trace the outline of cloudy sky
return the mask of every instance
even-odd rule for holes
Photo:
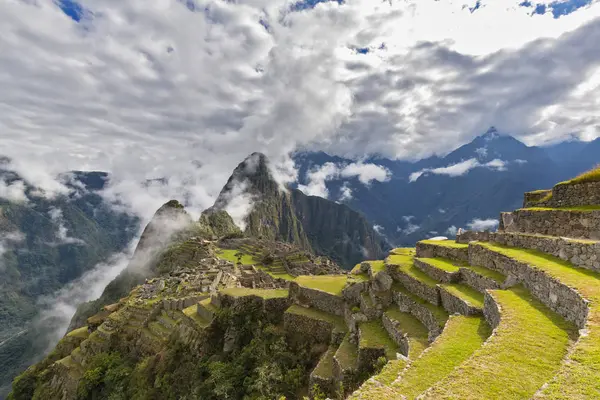
[[[354,0],[322,2],[307,0],[0,0],[0,155],[10,156],[13,168],[48,191],[61,191],[52,181],[53,174],[70,169],[103,170],[114,173],[113,197],[125,196],[136,210],[149,214],[166,198],[184,196],[199,209],[210,206],[233,168],[252,151],[264,151],[285,176],[294,174],[287,153],[299,148],[324,150],[330,153],[358,158],[377,153],[390,158],[411,159],[449,151],[493,126],[530,144],[553,142],[574,133],[587,140],[597,137],[600,114],[600,51],[600,3],[595,0],[540,1],[504,0]],[[167,176],[168,186],[141,191],[141,180]],[[350,171],[331,171],[342,176]]]

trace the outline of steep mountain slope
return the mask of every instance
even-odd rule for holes
[[[520,207],[519,194],[540,187],[546,187],[590,168],[598,162],[596,141],[588,143],[564,143],[564,151],[560,144],[549,149],[527,146],[511,136],[501,134],[492,127],[487,132],[443,157],[433,157],[413,163],[376,158],[366,159],[364,163],[373,163],[387,168],[391,173],[391,179],[386,182],[374,182],[369,185],[362,184],[357,178],[341,179],[336,177],[326,182],[331,198],[338,199],[343,187],[351,189],[352,197],[338,200],[365,214],[369,221],[382,227],[382,233],[393,243],[399,245],[410,245],[421,239],[439,235],[452,235],[457,227],[465,228],[476,220],[496,219],[499,211]],[[299,177],[300,184],[307,184],[307,171],[320,167],[329,162],[341,165],[350,164],[351,160],[328,156],[323,153],[300,153],[294,157],[300,172]]]
[[[91,172],[78,172],[65,175],[65,181],[72,192],[49,200],[36,193],[36,189],[17,174],[6,167],[7,163],[0,163],[0,185],[19,189],[22,198],[17,199],[14,191],[10,197],[14,199],[0,198],[0,309],[0,399],[6,395],[11,379],[23,368],[33,360],[40,358],[51,343],[48,334],[53,328],[53,321],[48,321],[44,326],[30,325],[36,316],[46,311],[36,303],[41,296],[49,295],[81,276],[97,264],[106,261],[114,253],[123,250],[137,230],[137,219],[121,212],[117,212],[104,202],[97,192],[106,180],[106,174]]]
[[[233,210],[244,207],[250,210],[243,220],[246,235],[293,243],[305,249],[311,249],[318,254],[328,256],[340,264],[348,268],[366,258],[380,258],[387,244],[373,229],[364,216],[344,205],[335,203],[318,197],[308,196],[296,189],[287,190],[279,186],[269,169],[268,160],[263,154],[254,153],[237,166],[212,208],[212,210]]]

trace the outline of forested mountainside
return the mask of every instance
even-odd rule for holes
[[[114,211],[97,193],[103,186],[107,178],[106,174],[91,172],[72,172],[64,176],[64,183],[71,192],[47,199],[34,187],[13,171],[9,170],[6,162],[0,162],[0,184],[17,191],[10,195],[0,198],[0,287],[0,398],[5,396],[15,375],[33,361],[42,357],[48,346],[53,345],[52,339],[46,336],[56,327],[50,318],[41,325],[31,323],[46,310],[36,302],[42,296],[50,295],[79,277],[99,263],[106,261],[114,253],[123,250],[137,232],[138,220],[124,213]]]
[[[546,147],[531,147],[508,135],[502,134],[492,128],[488,132],[442,157],[436,156],[414,162],[373,157],[363,161],[387,168],[390,174],[388,181],[374,181],[367,185],[360,182],[358,178],[332,177],[325,182],[330,198],[362,212],[371,223],[380,226],[380,232],[396,245],[413,245],[416,241],[435,236],[453,236],[458,228],[481,227],[476,221],[486,221],[491,228],[500,211],[520,207],[520,193],[543,187],[547,187],[592,168],[597,164],[600,147],[600,138],[591,142],[569,141]],[[342,168],[357,161],[320,153],[297,153],[295,159],[299,172],[299,183],[305,185],[309,183],[310,173],[330,163]]]
[[[285,190],[278,185],[269,169],[268,160],[263,154],[254,153],[237,166],[212,208],[218,210],[227,210],[233,203],[243,197],[252,204],[252,209],[244,219],[245,233],[252,236],[293,243],[306,250],[311,250],[317,254],[327,256],[349,269],[358,262],[367,258],[380,258],[389,247],[388,243],[374,230],[371,223],[360,213],[345,205],[314,196],[308,196],[296,189]]]
[[[600,287],[600,169],[545,190],[525,193],[522,208],[501,214],[499,232],[462,231],[455,240],[428,240],[418,242],[416,248],[393,248],[384,260],[365,261],[346,272],[326,258],[315,256],[291,244],[243,236],[233,230],[220,231],[214,227],[231,225],[231,220],[222,210],[217,222],[191,221],[155,253],[146,279],[125,296],[86,320],[86,325],[67,334],[49,356],[15,379],[10,399],[248,399],[452,399],[591,399],[600,396],[597,374],[600,358],[598,310]],[[179,220],[185,213],[177,202],[171,202],[156,215]],[[163,233],[147,230],[146,242]]]

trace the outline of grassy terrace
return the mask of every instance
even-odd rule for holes
[[[84,325],[84,327],[79,328],[72,331],[67,334],[68,337],[73,337],[85,339],[89,337],[88,327]]]
[[[388,317],[399,322],[400,330],[408,336],[409,346],[409,352],[408,357],[411,359],[415,359],[424,351],[428,344],[428,330],[423,324],[412,315],[408,313],[399,311],[397,307],[393,306],[384,312]]]
[[[570,263],[537,251],[487,244],[480,244],[491,250],[536,267],[561,281],[563,283],[575,289],[590,302],[586,335],[580,337],[571,354],[569,362],[563,364],[555,379],[542,392],[542,398],[555,399],[573,399],[600,398],[600,381],[598,377],[600,369],[600,274],[580,268],[576,268]]]
[[[434,316],[439,323],[442,328],[446,323],[449,317],[448,313],[440,306],[436,306],[424,300],[408,291],[405,287],[398,283],[394,283],[392,287],[392,291],[401,293],[408,297],[415,302],[427,308]]]
[[[398,348],[395,342],[390,337],[380,321],[376,321],[364,322],[359,325],[359,348],[381,348],[385,350],[386,357],[390,360],[396,359],[396,356]]]
[[[439,282],[428,275],[415,266],[412,262],[408,263],[398,264],[390,263],[396,265],[397,271],[404,273],[409,276],[429,286],[435,287]],[[392,257],[401,257],[399,256],[391,256],[388,258],[392,259]]]
[[[350,341],[350,334],[347,334],[340,345],[335,354],[336,359],[337,359],[342,369],[355,369],[357,366],[358,357],[357,350],[357,346]]]
[[[369,265],[370,264],[373,275],[384,270],[385,270],[385,264],[383,260],[377,260],[375,261],[368,261]]]
[[[565,207],[549,208],[551,207],[536,207],[522,208],[517,211],[557,211],[580,212],[589,212],[596,211],[600,210],[600,205],[586,205],[588,206]]]
[[[454,248],[462,249],[464,248],[468,248],[468,244],[458,243],[456,241],[452,240],[424,240],[419,242],[422,243],[440,246]]]
[[[508,290],[498,290],[490,292],[501,308],[501,320],[494,336],[469,359],[436,385],[426,398],[439,399],[444,398],[459,399],[521,399],[530,398],[542,385],[553,377],[559,368],[567,352],[570,340],[576,332],[574,326],[546,307],[521,286]]]
[[[416,253],[414,246],[413,248],[396,248],[390,251],[390,255],[401,255],[414,256]]]
[[[463,284],[451,283],[446,284],[440,284],[441,287],[451,294],[463,300],[472,306],[478,308],[483,309],[484,301],[484,295],[472,288]]]
[[[600,181],[600,166],[598,166],[586,172],[585,172],[568,181],[562,182],[556,185],[561,185],[576,184],[590,182],[595,182]]]
[[[503,282],[507,279],[504,275],[499,272],[486,268],[486,267],[470,265],[466,265],[465,268],[467,268],[473,271],[482,276],[493,280],[500,284],[505,283]]]
[[[337,296],[341,296],[342,290],[348,282],[348,277],[345,275],[325,275],[311,276],[303,275],[296,277],[295,281],[300,285],[307,288],[320,290]]]
[[[289,290],[285,289],[262,289],[240,288],[229,288],[221,290],[221,293],[235,297],[241,297],[254,295],[260,297],[264,299],[283,298],[287,298],[289,294]]]
[[[313,372],[317,376],[325,378],[333,378],[333,366],[334,364],[333,357],[337,349],[330,347],[321,357],[319,362],[315,368]]]
[[[428,350],[423,353],[421,357],[414,361],[397,382],[392,383],[392,388],[399,394],[404,395],[408,399],[413,399],[437,382],[449,375],[455,368],[466,360],[481,346],[491,333],[491,329],[484,319],[480,317],[452,316],[443,332],[433,343]]]
[[[201,306],[208,310],[214,312],[212,313],[216,313],[218,310],[218,308],[214,305],[212,304],[210,296],[209,298],[199,301],[199,306]]]
[[[248,254],[247,248],[242,248],[238,249],[219,249],[216,255],[220,258],[237,264],[239,260],[244,265],[255,265],[256,268],[264,271],[273,277],[290,281],[296,278],[288,273],[287,272],[281,263],[281,262],[266,266],[259,263],[252,254]],[[236,257],[237,254],[242,254],[241,258]]]
[[[193,320],[199,327],[204,328],[209,326],[210,325],[210,321],[208,321],[201,317],[197,312],[197,305],[193,305],[182,310],[182,311],[185,315]]]
[[[303,307],[294,304],[287,309],[285,313],[289,313],[299,315],[318,320],[325,321],[329,323],[338,330],[343,331],[348,331],[343,317],[330,314],[316,309]]]
[[[451,260],[446,258],[439,257],[437,258],[419,258],[417,259],[428,264],[434,267],[442,270],[448,272],[458,272],[460,267],[468,266],[467,264]]]

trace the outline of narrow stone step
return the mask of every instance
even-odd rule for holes
[[[485,313],[488,320],[495,328],[494,333],[487,342],[453,372],[426,392],[423,398],[435,399],[529,399],[546,382],[552,378],[558,370],[567,352],[571,337],[575,336],[576,330],[574,326],[549,309],[536,299],[520,285],[510,290],[499,290],[489,291],[485,300]]]
[[[456,313],[464,315],[471,315],[482,314],[484,302],[484,295],[476,290],[466,285],[455,283],[439,284],[441,301],[444,308],[448,313],[452,314]]]
[[[450,374],[455,368],[469,358],[476,350],[480,348],[491,333],[491,329],[482,316],[451,316],[443,332],[420,357],[413,362],[391,385],[391,389],[395,392],[397,398],[403,396],[407,399],[414,399],[421,393]]]
[[[468,261],[468,244],[458,243],[452,240],[425,240],[417,243],[416,248],[416,256],[420,258],[445,258],[457,261],[461,261],[465,262]]]
[[[311,393],[314,397],[314,391],[316,385],[321,392],[329,397],[333,397],[337,389],[334,371],[334,356],[336,352],[336,347],[330,346],[328,350],[322,355],[317,365],[311,373],[309,379],[309,388]]]
[[[413,262],[394,263],[396,256],[390,256],[386,261],[386,268],[390,276],[396,281],[401,283],[409,291],[434,305],[439,305],[440,303],[439,291],[437,285],[439,282],[428,275],[415,266]]]
[[[218,310],[218,308],[213,305],[210,297],[201,301],[197,305],[197,312],[199,316],[203,319],[208,321],[212,321],[215,315]]]
[[[358,370],[358,345],[352,342],[350,333],[347,333],[334,355],[334,374],[338,382],[341,382],[347,388],[351,385]]]
[[[457,282],[460,278],[460,268],[467,263],[454,261],[450,259],[438,257],[439,258],[414,258],[414,265],[433,279],[439,282],[449,283],[452,282]]]
[[[513,232],[497,232],[490,234],[490,240],[497,244],[534,250],[554,256],[571,263],[576,266],[600,272],[600,241],[585,239],[578,239],[545,235]]]
[[[298,335],[322,343],[333,343],[340,344],[348,330],[343,317],[321,311],[317,309],[304,307],[294,304],[287,309],[284,314],[284,326],[289,335]]]
[[[393,360],[397,358],[398,346],[388,334],[381,321],[364,322],[359,324],[358,364],[359,370],[363,369],[367,370],[372,369],[376,362],[380,357],[384,357],[389,360]]]
[[[443,307],[434,305],[413,294],[400,284],[396,283],[392,287],[393,298],[400,311],[409,313],[419,320],[429,331],[429,340],[431,341],[441,333],[448,319],[448,314]]]
[[[483,293],[488,289],[499,289],[508,286],[507,277],[499,272],[482,266],[474,265],[465,265],[460,268],[461,282],[482,293]]]
[[[502,232],[515,232],[548,235],[553,236],[565,236],[573,238],[600,240],[600,206],[584,206],[580,207],[558,208],[527,208],[501,214],[501,219],[499,229]]]
[[[424,351],[428,344],[428,337],[429,333],[427,329],[419,320],[409,313],[400,311],[397,307],[391,307],[383,313],[382,320],[383,325],[391,338],[395,341],[399,348],[399,352],[410,359],[415,359]]]

